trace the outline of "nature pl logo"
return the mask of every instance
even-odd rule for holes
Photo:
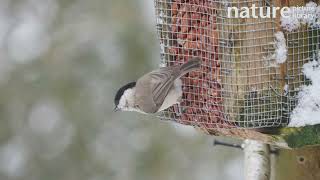
[[[230,18],[274,18],[278,15],[278,11],[280,13],[281,17],[286,18],[292,17],[301,18],[315,18],[319,16],[319,14],[314,12],[317,12],[317,6],[313,6],[289,7],[269,7],[263,6],[265,7],[259,7],[254,4],[253,3],[251,7],[228,7],[228,12],[227,17]]]

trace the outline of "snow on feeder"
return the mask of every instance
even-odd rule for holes
[[[310,77],[306,77],[303,72],[305,63],[318,62],[320,34],[318,23],[318,17],[320,10],[316,3],[310,2],[306,4],[299,1],[268,0],[155,0],[155,4],[157,20],[157,27],[161,49],[161,66],[170,66],[184,63],[190,58],[196,56],[202,59],[201,70],[193,72],[182,78],[183,84],[183,95],[181,103],[168,109],[160,115],[162,119],[174,121],[183,124],[197,127],[212,135],[218,135],[252,139],[281,146],[294,148],[309,145],[320,144],[320,140],[315,140],[310,137],[305,137],[301,140],[305,131],[311,132],[312,136],[320,136],[318,122],[291,123],[292,116],[297,119],[299,113],[295,107],[299,107],[301,91],[305,85],[310,85]],[[271,16],[276,18],[249,17],[244,18],[236,17],[234,11],[231,18],[227,8],[257,7],[267,13],[268,8],[292,6],[297,6],[313,7],[297,13],[306,14],[310,13],[316,15],[312,17],[303,16],[299,18],[292,10],[285,19],[280,15],[280,11],[271,11]],[[298,125],[315,125],[295,128],[288,127]],[[319,114],[319,105],[315,107]]]

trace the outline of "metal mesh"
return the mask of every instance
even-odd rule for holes
[[[195,126],[207,130],[221,128],[255,128],[284,126],[288,124],[290,113],[297,103],[297,93],[302,85],[308,82],[301,71],[303,64],[309,60],[318,49],[319,30],[302,28],[295,32],[286,34],[288,51],[288,60],[284,64],[275,66],[275,60],[273,55],[275,51],[275,33],[280,30],[279,25],[279,19],[265,18],[233,18],[227,17],[227,7],[249,7],[253,4],[265,8],[274,6],[275,2],[270,0],[217,1],[219,0],[155,0],[155,5],[157,17],[157,28],[160,41],[162,64],[166,66],[181,64],[194,56],[200,57],[202,61],[201,70],[190,73],[182,78],[183,84],[183,95],[181,103],[170,108],[161,114],[162,119],[172,120],[183,124]]]
[[[287,34],[288,59],[285,65],[285,74],[286,74],[285,78],[288,86],[287,99],[287,104],[288,104],[286,113],[289,115],[297,104],[298,100],[298,95],[303,85],[308,85],[311,83],[310,80],[305,77],[302,71],[304,64],[314,60],[319,61],[318,57],[319,57],[320,30],[317,28],[303,27],[298,30],[298,31]]]

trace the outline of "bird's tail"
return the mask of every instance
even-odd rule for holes
[[[198,57],[194,57],[196,58],[193,58],[187,61],[187,62],[180,66],[180,70],[181,74],[180,76],[182,76],[192,71],[199,69],[201,65],[201,59]]]

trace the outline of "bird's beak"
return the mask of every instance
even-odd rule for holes
[[[115,107],[113,111],[116,112],[121,110],[117,107]]]

